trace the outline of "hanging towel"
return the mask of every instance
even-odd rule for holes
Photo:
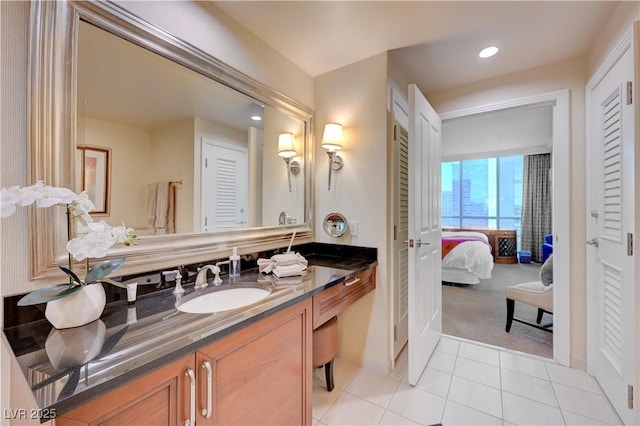
[[[175,233],[175,184],[167,181],[165,182],[159,182],[148,184],[149,191],[148,202],[148,226],[153,229],[153,234],[158,234]]]

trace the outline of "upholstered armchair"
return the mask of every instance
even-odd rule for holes
[[[507,306],[507,318],[505,330],[509,333],[513,321],[519,322],[552,333],[551,324],[545,325],[541,325],[542,317],[545,312],[553,314],[553,257],[551,254],[543,264],[540,271],[540,281],[530,282],[509,286],[505,288],[505,294]],[[536,324],[514,317],[515,303],[516,301],[527,304],[538,308]]]

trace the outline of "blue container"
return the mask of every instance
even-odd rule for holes
[[[519,262],[523,264],[529,264],[531,261],[531,253],[532,252],[523,250],[518,252],[519,258]]]

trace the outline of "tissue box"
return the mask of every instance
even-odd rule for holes
[[[524,250],[518,252],[519,258],[519,262],[523,264],[529,264],[531,261],[531,252],[529,251]]]

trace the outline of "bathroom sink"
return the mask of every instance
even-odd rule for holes
[[[189,295],[179,301],[176,305],[176,309],[183,312],[190,313],[216,313],[248,306],[258,302],[264,299],[272,293],[270,287],[253,284],[255,285],[232,286],[221,288],[208,288]]]

